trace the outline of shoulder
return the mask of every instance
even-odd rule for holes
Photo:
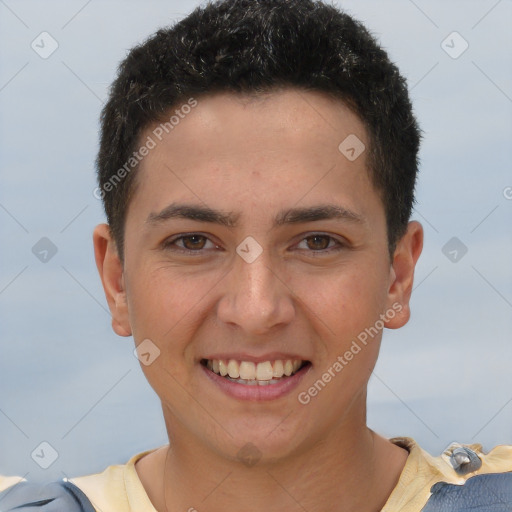
[[[69,479],[85,493],[98,510],[114,510],[118,512],[129,512],[134,509],[140,512],[156,512],[150,500],[135,468],[136,462],[156,450],[149,450],[133,456],[126,464],[112,465],[99,473]]]
[[[453,442],[443,453],[440,457],[460,480],[455,482],[441,481],[432,486],[430,490],[431,496],[422,512],[462,512],[469,509],[475,512],[486,512],[491,509],[496,512],[503,512],[510,511],[512,507],[512,446],[501,445],[496,447],[488,453],[484,453],[480,444],[464,445]]]
[[[475,512],[487,512],[491,509],[496,512],[508,511],[512,510],[512,446],[500,445],[485,454],[480,444],[468,444],[452,443],[440,456],[433,456],[419,447],[412,438],[396,438],[391,441],[407,449],[411,453],[392,497],[401,505],[405,504],[404,511],[420,510],[424,512],[464,512],[468,510]]]
[[[8,488],[25,480],[23,477],[9,477],[1,475],[0,476],[0,492]]]
[[[0,492],[0,505],[2,512],[32,510],[36,506],[42,512],[95,512],[95,510],[86,496],[79,488],[67,480],[45,484],[31,483],[24,481],[19,481]]]
[[[509,512],[512,508],[512,472],[496,473],[475,475],[466,480],[463,485],[456,485],[443,482],[436,483],[431,489],[432,494],[422,512],[464,512],[468,510],[475,512]]]
[[[133,510],[140,512],[156,512],[149,499],[135,469],[135,463],[144,456],[155,450],[149,450],[133,456],[126,464],[112,465],[100,473],[66,479],[56,482],[42,484],[36,483],[30,483],[20,478],[6,478],[0,477],[0,512],[20,512],[36,510],[43,512],[89,512],[104,511],[129,512]]]

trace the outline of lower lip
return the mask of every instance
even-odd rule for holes
[[[247,385],[232,381],[213,372],[201,364],[200,365],[206,376],[224,392],[230,396],[241,400],[260,401],[265,401],[279,398],[289,393],[296,388],[304,376],[311,368],[311,364],[309,363],[296,373],[289,377],[283,377],[277,384],[257,385]]]

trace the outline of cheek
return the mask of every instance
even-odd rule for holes
[[[138,341],[147,338],[154,339],[157,343],[174,338],[173,331],[179,331],[188,313],[192,312],[199,302],[201,297],[200,288],[194,286],[188,278],[180,276],[178,272],[171,272],[163,266],[156,265],[153,269],[146,269],[141,266],[136,273],[132,274],[127,284],[127,292],[130,318],[134,339]]]
[[[305,304],[308,316],[316,322],[319,331],[329,341],[329,345],[337,350],[341,350],[350,340],[355,338],[362,330],[373,325],[383,311],[386,301],[387,284],[386,277],[382,271],[373,270],[371,265],[360,265],[352,265],[351,268],[342,269],[338,272],[322,276],[317,275],[304,280],[297,279],[291,286]]]
[[[198,287],[193,286],[193,280],[156,266],[156,270],[145,272],[141,270],[129,281],[129,296],[130,316],[134,339],[137,345],[150,342],[149,351],[154,350],[157,355],[148,365],[141,359],[141,367],[147,380],[158,396],[179,403],[184,407],[188,407],[188,395],[182,390],[191,386],[188,367],[193,361],[188,348],[197,328],[200,298],[204,295]]]

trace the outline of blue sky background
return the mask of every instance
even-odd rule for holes
[[[93,259],[92,229],[105,218],[100,203],[93,195],[99,113],[117,66],[128,50],[160,27],[171,23],[199,4],[191,1],[69,1],[0,0],[0,241],[0,474],[18,474],[37,481],[100,471],[109,464],[122,463],[137,452],[159,446],[167,440],[158,399],[145,380],[133,352],[133,339],[117,337],[110,329],[110,318]],[[425,227],[425,248],[417,268],[410,323],[398,331],[385,331],[380,360],[369,385],[369,425],[384,436],[413,436],[426,449],[437,454],[453,441],[482,443],[487,450],[498,444],[512,444],[512,165],[512,126],[512,1],[353,0],[336,3],[365,23],[378,38],[409,81],[413,103],[424,134],[415,218]],[[45,30],[59,43],[56,51],[45,60],[30,47],[33,40]],[[43,441],[51,444],[59,458],[45,471],[30,456]],[[50,238],[58,252],[43,264],[31,250],[42,237]],[[468,250],[457,262],[450,261],[442,247],[455,236]]]

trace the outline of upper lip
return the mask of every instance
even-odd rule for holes
[[[200,359],[212,360],[214,359],[221,360],[225,360],[229,361],[231,359],[238,361],[246,361],[256,363],[279,360],[293,360],[310,361],[308,359],[296,354],[287,354],[278,352],[275,352],[257,356],[243,353],[227,353],[213,354],[206,356]]]

